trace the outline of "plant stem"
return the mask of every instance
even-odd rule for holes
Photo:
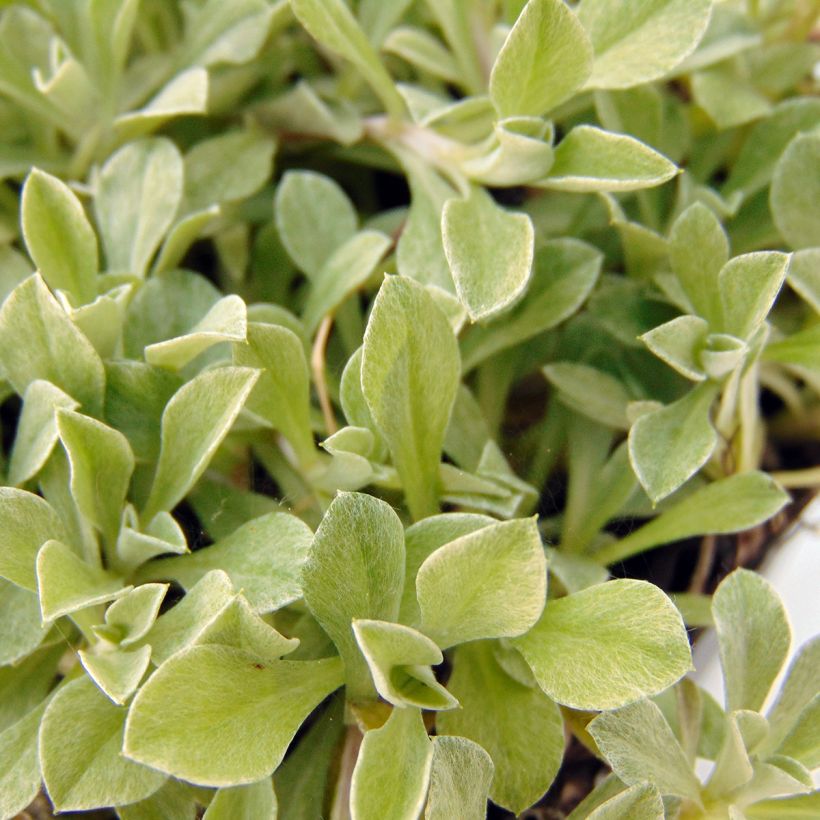
[[[333,317],[329,315],[324,318],[319,326],[312,350],[311,361],[311,368],[327,432],[330,436],[339,429],[330,398],[325,375],[325,356],[328,339],[333,323]]]

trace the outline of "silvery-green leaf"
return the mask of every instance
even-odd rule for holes
[[[782,237],[794,250],[816,246],[820,232],[820,150],[820,135],[816,131],[799,135],[792,140],[780,158],[774,170],[769,201],[773,218]]]
[[[37,592],[37,585],[35,565],[38,551],[45,542],[54,538],[67,538],[64,524],[51,505],[41,497],[26,491],[0,486],[0,576],[28,590]]]
[[[453,672],[448,683],[449,691],[460,701],[461,709],[440,713],[437,717],[437,730],[439,735],[464,737],[480,745],[491,757],[495,768],[489,795],[495,803],[518,814],[534,803],[547,791],[559,769],[564,749],[563,725],[559,708],[540,689],[526,686],[510,677],[497,665],[490,642],[475,642],[459,647],[455,654]],[[495,719],[503,713],[504,720]]]
[[[538,182],[538,186],[556,190],[579,192],[632,191],[658,186],[671,179],[679,173],[679,169],[665,157],[643,143],[629,136],[613,133],[588,125],[579,125],[572,129],[555,150],[555,160],[548,176]]]
[[[101,411],[105,378],[102,361],[88,340],[75,326],[49,291],[39,274],[34,274],[16,287],[3,304],[0,314],[0,365],[17,393],[22,395],[32,381],[39,379],[51,382],[80,403],[86,412],[96,414]],[[18,343],[25,338],[26,344]]]
[[[113,288],[107,292],[99,295],[92,302],[75,308],[68,305],[64,292],[58,291],[57,295],[71,319],[91,343],[103,360],[113,358],[118,351],[128,304],[132,296],[133,284],[127,283]]]
[[[233,294],[224,297],[214,304],[205,316],[184,335],[149,345],[145,349],[145,359],[151,365],[180,370],[201,353],[216,344],[223,342],[240,342],[245,340],[247,331],[246,303],[238,296]]]
[[[774,588],[758,574],[745,570],[736,570],[723,581],[715,592],[712,607],[720,646],[721,664],[724,678],[727,708],[733,710],[741,709],[760,710],[774,681],[786,659],[791,641],[791,631],[784,607]]]
[[[252,783],[270,775],[278,765],[299,726],[319,702],[342,683],[342,663],[336,658],[308,662],[276,661],[266,664],[258,663],[255,655],[223,646],[194,646],[180,652],[163,664],[139,691],[129,710],[123,748],[126,757],[197,784],[221,787]]]
[[[648,784],[638,784],[606,800],[586,816],[587,820],[619,820],[626,817],[642,818],[640,820],[662,820],[665,816],[664,805],[659,792],[655,786]]]
[[[102,238],[108,270],[143,276],[154,253],[171,225],[182,196],[183,180],[183,161],[175,145],[165,138],[148,138],[128,144],[111,157],[102,168],[95,197],[95,211]]]
[[[21,207],[21,220],[26,246],[40,273],[51,288],[69,290],[80,304],[91,301],[96,295],[98,262],[96,236],[87,219],[81,203],[64,182],[36,168],[28,176],[22,192]]]
[[[144,800],[124,806],[118,806],[116,810],[120,820],[166,820],[170,818],[177,820],[196,820],[198,815],[194,788],[175,779],[168,779],[160,789]]]
[[[669,495],[697,472],[711,456],[718,442],[718,436],[710,420],[710,410],[718,391],[718,385],[708,382],[693,388],[684,397],[669,405],[641,416],[631,427],[629,435],[629,453],[633,469],[650,498],[656,503]]]
[[[58,811],[83,810],[142,800],[160,788],[166,776],[122,756],[123,730],[128,710],[111,702],[89,678],[82,677],[61,688],[50,702],[44,714],[40,731],[39,752],[44,782],[50,798]]]
[[[768,361],[775,361],[804,366],[808,368],[817,368],[820,361],[820,326],[814,325],[776,342],[768,344],[762,357]]]
[[[654,354],[682,375],[693,381],[702,381],[707,377],[701,367],[698,355],[708,334],[709,326],[707,321],[696,316],[684,315],[663,324],[644,334],[640,338]]]
[[[588,730],[616,775],[629,786],[649,782],[665,795],[673,795],[700,802],[700,785],[681,746],[657,705],[648,700],[641,700],[614,711],[600,715],[588,725]]]
[[[361,370],[361,384],[372,418],[389,446],[393,462],[401,478],[408,505],[415,519],[438,512],[437,490],[439,461],[445,433],[460,377],[460,363],[457,342],[447,319],[435,304],[424,287],[404,277],[387,276],[375,300],[365,334]]]
[[[398,614],[404,576],[404,532],[399,518],[389,505],[373,497],[357,493],[340,493],[333,501],[316,532],[302,575],[304,597],[313,615],[332,639],[344,661],[348,698],[354,700],[371,696],[373,685],[368,667],[357,645],[352,628],[352,619],[359,618],[395,621]]]
[[[214,204],[244,199],[252,195],[263,186],[270,176],[275,143],[270,139],[248,130],[240,130],[226,133],[197,143],[184,155],[184,193],[181,208],[182,213],[191,213],[203,210]]]
[[[185,535],[170,513],[164,511],[157,514],[143,526],[140,526],[139,516],[131,504],[126,504],[116,546],[117,555],[126,567],[131,568],[147,561],[156,556],[168,553],[179,554],[189,552]]]
[[[133,454],[126,438],[122,433],[90,417],[78,413],[71,409],[64,408],[57,411],[57,428],[68,458],[71,471],[71,486],[72,494],[81,513],[113,543],[119,529],[121,513],[135,462]]]
[[[171,398],[162,415],[162,446],[149,498],[143,513],[144,519],[149,520],[158,512],[172,508],[179,502],[204,471],[212,456],[229,430],[257,379],[259,372],[249,368],[226,367],[204,372],[186,384]]]
[[[123,705],[137,689],[150,663],[151,649],[149,645],[132,650],[118,650],[105,651],[95,654],[86,650],[80,650],[79,655],[80,660],[87,673],[102,691],[116,704]]]
[[[0,733],[0,817],[17,817],[34,799],[40,790],[42,779],[38,751],[38,740],[40,723],[46,704],[40,705]]]
[[[38,598],[34,593],[4,579],[0,579],[0,630],[4,636],[0,651],[0,666],[17,663],[37,648],[46,636],[48,629],[42,623]]]
[[[712,9],[712,0],[625,0],[583,0],[578,10],[579,19],[587,30],[594,46],[595,58],[592,73],[587,85],[594,88],[626,88],[659,79],[681,62],[695,49],[706,30]]]
[[[308,276],[315,277],[336,250],[354,236],[358,222],[357,215],[348,197],[336,182],[325,176],[309,171],[289,171],[283,177],[277,189],[275,200],[275,213],[276,225],[282,242],[291,258]]]
[[[811,771],[820,766],[820,693],[819,691],[800,714],[797,721],[778,749],[778,755],[793,759]]]
[[[546,592],[546,563],[539,533],[534,519],[521,519],[491,525],[460,537],[435,550],[422,564],[416,577],[416,587],[422,622],[422,630],[444,647],[482,638],[509,637],[523,634],[537,621],[544,607]]]
[[[544,242],[535,252],[532,275],[525,296],[501,321],[473,327],[462,342],[463,367],[466,372],[485,359],[501,350],[521,343],[555,326],[576,312],[586,299],[598,278],[603,260],[599,251],[591,246],[574,239],[558,239]]]
[[[541,688],[556,701],[577,709],[613,709],[643,697],[658,693],[675,682],[691,668],[691,655],[684,625],[679,613],[667,596],[656,587],[644,581],[620,579],[593,586],[563,598],[549,601],[539,622],[526,634],[511,641],[530,665]]]
[[[300,519],[285,513],[272,513],[250,520],[230,535],[205,548],[188,555],[162,559],[145,566],[139,575],[141,579],[174,579],[188,591],[212,570],[217,569],[225,571],[237,589],[241,589],[255,610],[261,613],[274,611],[301,597],[300,572],[311,544],[312,532]]]
[[[20,284],[33,272],[31,264],[25,256],[7,244],[0,244],[0,306],[16,286]]]
[[[656,86],[647,84],[624,90],[596,91],[594,96],[597,115],[603,127],[609,131],[629,134],[647,144],[660,148],[663,144],[664,110],[664,98]]]
[[[523,9],[494,62],[490,79],[490,95],[501,116],[541,116],[575,94],[586,82],[592,70],[593,54],[592,44],[574,12],[561,0],[530,0]]]
[[[713,798],[729,794],[749,782],[752,778],[754,771],[740,727],[738,718],[741,713],[731,712],[727,717],[722,743],[705,789],[706,796]]]
[[[57,429],[56,414],[58,408],[76,409],[79,405],[75,400],[49,382],[41,380],[34,380],[27,386],[23,399],[23,406],[18,423],[10,458],[8,472],[8,484],[19,486],[34,476],[43,467],[59,437]]]
[[[362,28],[366,33],[371,43],[377,47],[381,45],[386,35],[403,16],[412,0],[369,0],[363,0],[357,6],[357,17]]]
[[[765,95],[761,92],[730,64],[723,64],[695,73],[692,78],[692,91],[695,102],[707,113],[719,130],[730,129],[760,119],[771,112],[771,104]]]
[[[385,700],[397,707],[414,706],[423,709],[438,710],[456,707],[458,703],[435,678],[430,666],[442,663],[443,655],[434,641],[414,629],[400,624],[368,619],[354,619],[352,626],[358,645],[368,664],[376,689]]]
[[[105,615],[105,626],[117,634],[119,644],[125,648],[141,639],[148,631],[156,620],[163,599],[168,589],[168,584],[150,583],[142,584],[116,600],[107,609]]]
[[[347,59],[357,68],[391,116],[400,117],[404,111],[404,104],[396,89],[393,81],[353,15],[343,0],[292,0],[291,5],[296,16],[305,28],[318,42]]]
[[[628,425],[626,412],[629,396],[623,384],[612,375],[588,365],[569,362],[559,362],[542,368],[545,375],[555,389],[560,400],[568,407],[603,425],[617,429],[625,429]]]
[[[656,546],[698,535],[729,533],[753,528],[778,512],[789,500],[788,495],[766,474],[754,471],[727,477],[703,486],[671,506],[654,519],[624,538],[596,552],[595,559],[605,564],[610,564]]]
[[[450,820],[457,817],[461,820],[482,820],[486,817],[488,795],[493,776],[493,763],[488,753],[476,743],[466,738],[460,737],[439,736],[433,739],[433,756],[429,790],[425,812],[425,820]]]
[[[609,574],[606,569],[590,559],[583,556],[574,555],[563,550],[547,547],[546,552],[550,573],[569,594],[608,581]]]
[[[221,214],[220,206],[213,205],[207,208],[188,214],[177,220],[169,230],[157,256],[153,269],[154,273],[171,270],[178,265],[193,242],[213,224]]]
[[[445,204],[442,215],[442,233],[444,249],[458,295],[474,321],[488,319],[510,306],[521,296],[529,281],[533,260],[534,236],[532,223],[527,215],[507,212],[496,204],[487,192],[474,186],[466,199],[452,199]]]
[[[58,671],[58,664],[64,651],[65,643],[55,642],[34,651],[14,665],[7,666],[0,668],[0,731],[4,730],[18,721],[21,716],[38,706],[54,687]]]
[[[447,82],[457,83],[459,79],[459,68],[453,56],[437,38],[424,29],[413,26],[401,26],[392,30],[383,43],[382,50],[400,57],[412,65]]]
[[[394,708],[384,727],[366,732],[353,773],[350,790],[350,820],[380,820],[386,817],[397,820],[415,820],[421,812],[427,793],[433,754],[433,745],[429,738],[419,708]]]
[[[203,820],[277,820],[277,802],[271,779],[266,777],[264,780],[241,786],[220,788],[215,794],[203,816]]]
[[[122,579],[97,566],[90,565],[77,556],[71,548],[56,540],[48,540],[37,553],[37,580],[43,621],[52,621],[59,617],[90,606],[115,599],[129,590],[124,586]]]

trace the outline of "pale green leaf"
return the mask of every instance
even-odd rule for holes
[[[182,196],[183,180],[183,161],[175,145],[165,138],[149,138],[127,144],[109,159],[100,172],[94,205],[104,247],[108,271],[144,276],[153,255],[172,223]]]
[[[809,794],[772,800],[764,800],[744,808],[744,815],[751,820],[814,820],[820,811],[820,788]]]
[[[140,585],[115,601],[107,609],[105,615],[105,625],[111,634],[116,634],[118,643],[124,647],[134,644],[146,634],[156,620],[164,597],[168,589],[168,584],[149,583]]]
[[[813,308],[816,313],[820,314],[820,249],[806,249],[792,254],[787,277],[790,286]]]
[[[383,43],[382,50],[400,57],[418,69],[451,83],[457,83],[459,79],[459,68],[453,56],[444,45],[433,35],[424,29],[413,26],[401,26],[392,30]]]
[[[198,815],[194,789],[189,785],[170,778],[158,791],[144,800],[124,806],[117,806],[117,813],[121,820],[184,820],[196,820]]]
[[[609,577],[607,570],[591,559],[584,556],[574,555],[564,550],[547,547],[546,550],[549,572],[569,594],[605,582]]]
[[[385,700],[397,707],[413,706],[423,709],[438,710],[456,707],[458,703],[435,678],[430,666],[442,663],[443,655],[434,641],[412,628],[398,624],[375,620],[354,619],[352,624],[357,643],[368,664],[376,689]]]
[[[0,646],[0,667],[16,663],[33,651],[44,639],[48,631],[41,621],[39,602],[36,594],[4,579],[0,579],[0,631],[3,635],[3,640]]]
[[[736,570],[720,584],[713,597],[713,612],[720,648],[721,664],[724,678],[727,708],[732,710],[743,709],[759,711],[788,654],[791,641],[791,631],[784,607],[774,588],[758,574],[745,570]]]
[[[582,192],[630,191],[653,187],[663,184],[678,174],[679,170],[670,160],[643,143],[629,136],[609,132],[590,125],[579,125],[572,129],[555,150],[555,160],[548,176],[538,182],[539,186],[555,190]]]
[[[128,757],[197,784],[221,787],[252,783],[270,775],[278,765],[299,726],[321,700],[342,683],[342,664],[337,658],[305,662],[279,661],[263,664],[255,660],[255,655],[224,646],[195,646],[180,652],[161,666],[138,692],[129,711],[123,750]]]
[[[453,672],[448,683],[449,691],[460,701],[461,709],[440,713],[437,717],[437,730],[440,735],[464,737],[477,743],[490,754],[495,768],[489,795],[495,803],[518,814],[536,802],[549,788],[560,767],[564,748],[563,722],[558,707],[537,688],[526,686],[510,677],[497,665],[490,642],[480,642],[460,646],[455,655]]]
[[[541,688],[556,701],[578,709],[614,709],[643,697],[658,693],[675,682],[691,668],[691,655],[684,625],[679,613],[667,596],[656,587],[644,581],[620,579],[591,587],[563,598],[549,601],[539,622],[529,633],[512,641],[530,665]]]
[[[687,57],[696,47],[705,33],[711,14],[712,0],[583,0],[578,10],[579,19],[587,30],[594,46],[595,58],[592,74],[587,85],[594,88],[627,88],[661,78]]]
[[[105,378],[102,361],[86,337],[77,329],[49,291],[39,274],[35,274],[16,287],[0,308],[0,365],[17,393],[22,395],[31,382],[39,379],[51,382],[80,403],[85,411],[92,414],[99,413],[102,406]]]
[[[609,713],[601,714],[588,725],[588,730],[616,775],[629,786],[649,782],[665,795],[672,795],[699,801],[700,785],[681,746],[657,705],[647,700],[642,700]]]
[[[585,364],[566,362],[559,362],[543,367],[542,371],[556,391],[562,403],[571,409],[603,425],[617,429],[626,429],[628,425],[626,411],[630,396],[621,382],[610,374]]]
[[[142,515],[149,521],[156,513],[173,508],[202,474],[219,445],[229,430],[260,374],[250,368],[224,367],[202,373],[177,391],[166,406],[162,416],[162,445],[150,496]]]
[[[357,8],[357,16],[362,27],[372,44],[377,47],[381,44],[385,36],[402,17],[413,0],[361,0]]]
[[[91,303],[75,308],[70,306],[64,292],[58,291],[57,296],[73,322],[89,340],[99,355],[104,359],[113,358],[119,352],[119,344],[123,329],[127,307],[133,292],[133,284],[130,283],[112,287],[108,292],[99,295]]]
[[[38,706],[53,688],[59,671],[58,664],[65,650],[65,643],[55,639],[55,641],[35,650],[14,665],[0,667],[0,732],[10,727],[31,710]]]
[[[776,225],[781,235],[794,250],[817,245],[820,232],[820,133],[800,134],[791,141],[775,167],[770,193],[770,208]]]
[[[587,815],[588,820],[621,820],[628,817],[638,820],[663,820],[665,815],[663,802],[657,788],[649,784],[638,784],[607,800],[600,805]]]
[[[395,622],[398,613],[404,577],[404,535],[401,521],[389,505],[373,497],[356,493],[341,493],[333,500],[316,533],[301,577],[305,599],[314,616],[334,642],[344,662],[349,699],[368,698],[373,692],[373,685],[367,664],[358,647],[352,628],[352,620],[357,617]]]
[[[714,767],[707,782],[705,791],[706,797],[717,797],[731,793],[750,781],[753,777],[754,771],[747,749],[747,744],[743,735],[738,717],[744,713],[733,712],[728,714],[723,735],[723,741],[718,752]]]
[[[706,377],[699,359],[699,354],[708,334],[709,326],[706,320],[696,316],[687,315],[678,317],[643,334],[640,338],[653,353],[683,376],[693,381],[703,381]]]
[[[80,304],[92,301],[97,293],[97,277],[98,265],[96,236],[79,201],[64,182],[36,168],[31,171],[23,187],[21,202],[21,223],[26,246],[40,273],[51,288],[68,290]]]
[[[813,325],[786,338],[767,345],[763,355],[764,359],[768,361],[775,361],[804,366],[803,367],[817,369],[820,364],[820,325]]]
[[[40,723],[46,704],[44,703],[24,716],[0,733],[0,817],[17,817],[36,797],[41,787],[41,776],[38,749],[38,739]]]
[[[438,512],[437,492],[439,459],[460,376],[460,363],[457,342],[447,319],[435,304],[423,286],[403,277],[389,276],[384,281],[375,301],[365,335],[362,360],[362,389],[374,421],[389,446],[393,462],[401,478],[408,505],[415,519]]]
[[[429,790],[425,812],[425,820],[485,820],[488,795],[493,776],[493,762],[489,755],[481,746],[466,738],[458,737],[440,736],[433,739],[433,756]]]
[[[467,199],[452,199],[445,204],[442,215],[442,233],[444,249],[459,298],[467,309],[473,321],[488,319],[502,312],[518,300],[526,287],[530,277],[534,251],[534,233],[532,223],[527,215],[508,212],[496,205],[491,196],[481,188],[472,187]]]
[[[799,762],[809,770],[813,770],[820,766],[820,691],[800,714],[797,721],[778,749],[778,755],[787,757]]]
[[[136,511],[131,504],[127,504],[123,513],[123,518],[116,545],[117,555],[126,568],[132,568],[147,561],[156,556],[168,553],[179,554],[188,552],[186,537],[179,525],[169,512],[160,512],[145,525],[141,526]]]
[[[730,63],[718,65],[694,74],[691,81],[692,92],[695,102],[708,114],[719,130],[731,129],[764,117],[770,113],[772,106],[768,99]]]
[[[132,650],[124,650],[102,651],[96,654],[86,650],[80,650],[79,657],[82,664],[89,676],[106,695],[116,704],[123,705],[137,689],[150,663],[151,649],[149,645]]]
[[[394,708],[384,727],[366,732],[353,773],[350,790],[350,820],[381,820],[388,817],[392,820],[415,820],[421,812],[427,794],[434,747],[429,739],[419,708]]]
[[[219,789],[211,801],[203,816],[203,820],[277,820],[277,803],[270,777],[255,783],[234,787],[227,787]]]
[[[128,590],[124,587],[122,579],[99,567],[90,565],[77,556],[71,548],[56,540],[48,540],[39,550],[36,563],[38,588],[43,621],[51,621],[63,615],[117,598]]]
[[[535,519],[521,519],[507,522],[496,523],[460,537],[437,549],[422,563],[416,578],[416,589],[422,620],[422,630],[443,647],[478,639],[521,635],[536,623],[544,607],[546,592],[546,561]]]
[[[192,243],[212,225],[222,213],[219,205],[213,205],[207,208],[188,214],[177,220],[169,230],[153,266],[153,272],[157,273],[175,268],[182,260]]]
[[[174,579],[188,591],[212,570],[223,570],[256,611],[262,613],[274,611],[300,598],[302,594],[300,578],[301,570],[311,544],[312,534],[307,525],[294,516],[283,513],[271,513],[251,520],[214,544],[189,555],[162,559],[146,566],[140,573],[140,579]]]
[[[38,551],[47,540],[55,538],[61,539],[66,537],[66,531],[60,518],[53,508],[42,498],[26,491],[0,486],[0,576],[28,590],[36,592],[37,586],[35,565]]]
[[[506,39],[494,63],[490,79],[490,95],[501,116],[527,115],[540,116],[571,97],[584,85],[592,72],[593,54],[592,44],[574,12],[561,0],[529,0]]]
[[[71,474],[71,491],[80,512],[113,543],[119,530],[121,514],[135,462],[133,454],[126,438],[118,431],[92,418],[65,408],[57,411],[57,427],[70,464]]]
[[[40,730],[39,752],[45,786],[57,811],[93,809],[142,800],[160,788],[165,779],[164,775],[125,758],[122,754],[123,732],[127,709],[112,703],[89,678],[83,677],[68,684],[58,691],[47,707]]]

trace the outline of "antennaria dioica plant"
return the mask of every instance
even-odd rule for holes
[[[3,399],[0,509],[0,816],[15,816],[44,788],[58,812],[113,807],[121,818],[226,818],[483,818],[488,801],[516,813],[538,802],[556,778],[571,734],[614,770],[572,814],[572,818],[777,818],[820,814],[810,774],[818,764],[816,641],[800,651],[773,704],[766,701],[790,649],[783,606],[765,582],[745,569],[727,576],[711,601],[609,574],[629,558],[677,540],[755,528],[784,507],[788,489],[818,486],[816,464],[766,471],[774,444],[817,442],[820,425],[820,106],[815,91],[817,0],[357,0],[34,0],[0,3],[0,395]],[[717,625],[726,687],[726,712],[692,682],[687,626]],[[696,759],[716,761],[707,780],[693,774]]]

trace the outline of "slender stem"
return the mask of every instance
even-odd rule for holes
[[[820,467],[815,467],[806,469],[791,471],[783,471],[771,473],[771,477],[785,488],[820,487]]]
[[[322,321],[318,329],[312,350],[311,365],[313,376],[327,432],[329,436],[338,431],[339,427],[333,409],[328,390],[325,373],[325,358],[326,348],[333,321],[332,316],[326,316]]]
[[[336,783],[330,816],[330,820],[350,820],[350,802],[352,777],[363,736],[357,725],[352,724],[347,726],[339,767],[339,773]]]

